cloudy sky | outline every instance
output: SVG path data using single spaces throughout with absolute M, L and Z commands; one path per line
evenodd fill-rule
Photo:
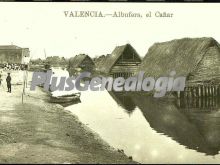
M 56 55 L 70 57 L 80 53 L 84 53 L 88 54 L 92 57 L 99 55 L 111 53 L 116 46 L 128 43 L 132 44 L 139 54 L 143 56 L 147 53 L 148 49 L 153 43 L 171 40 L 176 38 L 191 37 L 212 37 L 220 42 L 220 24 L 219 20 L 220 12 L 220 4 L 208 4 L 200 3 L 186 4 L 177 3 L 173 4 L 161 3 L 112 3 L 8 3 L 2 2 L 0 5 L 0 45 L 7 45 L 12 43 L 21 47 L 29 47 L 30 49 L 32 58 L 44 57 L 44 48 L 48 57 Z M 139 12 L 143 14 L 143 18 L 114 18 L 110 17 L 100 18 L 68 18 L 64 16 L 64 11 L 68 11 L 83 10 L 101 11 L 105 13 L 113 13 L 114 11 L 135 12 Z M 154 13 L 155 11 L 175 13 L 173 18 L 145 18 L 144 15 L 150 11 Z

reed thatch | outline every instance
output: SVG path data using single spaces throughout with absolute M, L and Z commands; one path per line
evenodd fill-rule
M 94 64 L 93 60 L 87 55 L 83 54 L 78 54 L 80 55 L 76 55 L 76 56 L 69 59 L 69 67 L 76 68 L 80 67 L 80 66 L 85 59 L 87 58 L 91 60 L 92 61 L 90 62 Z
M 144 71 L 146 76 L 151 76 L 155 77 L 168 76 L 171 71 L 176 71 L 176 76 L 187 76 L 193 81 L 202 81 L 209 80 L 217 77 L 220 81 L 220 49 L 219 43 L 215 39 L 211 38 L 204 37 L 202 38 L 188 38 L 178 39 L 166 42 L 159 43 L 155 43 L 154 45 L 150 47 L 139 68 L 138 71 Z
M 93 59 L 94 62 L 97 69 L 97 70 L 101 67 L 102 67 L 103 64 L 106 58 L 106 56 L 107 56 L 109 55 L 104 56 L 106 55 L 102 55 L 100 56 L 99 56 Z
M 114 65 L 117 61 L 122 55 L 128 53 L 126 52 L 130 52 L 132 53 L 141 60 L 140 56 L 139 55 L 136 51 L 130 44 L 125 44 L 127 45 L 118 46 L 115 48 L 111 54 L 112 55 L 107 55 L 101 64 L 99 65 L 98 70 L 104 73 L 109 73 Z
M 77 75 L 79 73 L 84 71 L 88 71 L 92 73 L 94 69 L 95 65 L 92 59 L 87 55 L 83 54 L 78 54 L 80 55 L 76 55 L 76 56 L 69 59 L 69 62 L 67 70 L 68 70 L 70 76 Z

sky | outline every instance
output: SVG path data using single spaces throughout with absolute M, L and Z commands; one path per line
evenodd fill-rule
M 220 11 L 220 4 L 190 3 L 176 3 L 172 4 L 164 3 L 66 3 L 42 3 L 36 2 L 30 3 L 0 2 L 0 45 L 8 45 L 13 44 L 22 47 L 27 47 L 30 49 L 31 59 L 44 58 L 44 48 L 47 56 L 63 56 L 67 58 L 83 53 L 87 54 L 93 57 L 105 54 L 110 54 L 116 46 L 123 45 L 129 42 L 136 50 L 141 57 L 145 56 L 149 48 L 156 42 L 162 42 L 187 37 L 193 38 L 196 37 L 212 37 L 220 42 L 220 25 L 219 21 Z M 86 10 L 97 11 L 101 11 L 104 13 L 111 13 L 120 11 L 127 12 L 141 12 L 144 18 L 114 18 L 110 17 L 100 18 L 87 18 L 65 17 L 64 11 L 80 11 Z M 157 17 L 148 18 L 144 17 L 150 10 L 153 13 L 157 11 L 161 12 L 174 13 L 173 18 L 155 18 Z

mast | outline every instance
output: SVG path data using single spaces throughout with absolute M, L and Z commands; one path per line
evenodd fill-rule
M 47 57 L 45 47 L 44 49 L 45 61 Z

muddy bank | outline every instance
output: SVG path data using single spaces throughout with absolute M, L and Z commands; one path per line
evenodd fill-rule
M 106 143 L 96 134 L 90 130 L 84 125 L 73 115 L 69 112 L 64 110 L 63 107 L 55 104 L 47 103 L 43 100 L 47 97 L 45 93 L 38 89 L 39 90 L 33 92 L 27 91 L 24 100 L 24 104 L 21 103 L 21 96 L 22 86 L 16 86 L 12 87 L 12 94 L 5 92 L 5 90 L 1 89 L 0 98 L 0 108 L 1 106 L 0 115 L 0 162 L 3 163 L 135 163 L 122 153 L 112 148 Z

